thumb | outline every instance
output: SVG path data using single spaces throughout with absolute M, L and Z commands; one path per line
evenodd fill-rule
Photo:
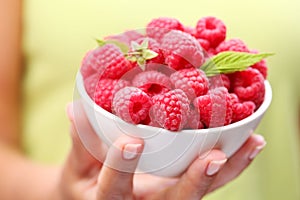
M 132 138 L 124 135 L 117 139 L 110 148 L 107 154 L 106 159 L 100 173 L 98 180 L 98 199 L 133 199 L 133 179 L 136 168 L 141 154 L 143 150 L 144 144 L 143 140 L 136 138 Z

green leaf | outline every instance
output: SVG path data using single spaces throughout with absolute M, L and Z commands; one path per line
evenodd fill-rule
M 138 64 L 142 70 L 145 70 L 146 61 L 152 59 L 158 56 L 158 53 L 149 49 L 148 47 L 149 45 L 149 41 L 146 37 L 146 39 L 144 39 L 141 45 L 134 41 L 131 42 L 131 46 L 132 50 L 126 53 L 125 54 L 126 58 L 131 61 L 139 63 Z
M 131 45 L 132 49 L 135 51 L 136 51 L 140 50 L 140 46 L 137 42 L 133 41 L 132 40 Z
M 237 71 L 241 71 L 246 69 L 250 66 L 256 63 L 261 61 L 261 60 L 270 56 L 274 55 L 274 53 L 259 53 L 257 54 L 244 52 L 240 52 L 226 51 L 227 52 L 222 52 L 216 55 L 209 60 L 201 66 L 201 70 L 205 72 L 208 77 L 220 74 L 232 73 Z
M 158 53 L 155 52 L 151 50 L 147 49 L 148 50 L 144 50 L 142 56 L 145 60 L 149 60 L 156 57 L 157 55 L 158 57 Z
M 113 44 L 119 47 L 120 49 L 123 53 L 127 53 L 129 50 L 129 46 L 124 43 L 121 42 L 116 40 L 111 40 L 113 39 L 106 40 L 96 39 L 96 41 L 100 47 L 104 46 L 106 44 Z
M 147 49 L 148 49 L 149 43 L 148 39 L 146 38 L 145 38 L 140 46 L 142 50 Z

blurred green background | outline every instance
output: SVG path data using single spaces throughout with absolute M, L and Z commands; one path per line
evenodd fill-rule
M 64 114 L 64 108 L 67 102 L 72 100 L 75 75 L 80 65 L 81 60 L 86 51 L 96 46 L 94 39 L 123 32 L 124 30 L 144 28 L 151 19 L 162 16 L 176 18 L 186 25 L 194 26 L 201 17 L 212 15 L 223 20 L 227 27 L 227 38 L 240 38 L 252 49 L 256 49 L 262 52 L 273 52 L 277 55 L 267 59 L 269 70 L 268 78 L 273 88 L 273 102 L 260 125 L 257 131 L 265 136 L 268 144 L 263 152 L 245 172 L 238 179 L 211 195 L 206 199 L 261 200 L 275 200 L 280 199 L 295 200 L 300 199 L 299 168 L 299 139 L 298 118 L 300 90 L 299 70 L 300 66 L 300 0 L 267 0 L 261 1 L 257 0 L 247 1 L 229 0 L 225 1 L 217 0 L 187 0 L 183 1 L 157 0 L 80 0 L 27 0 L 24 4 L 24 48 L 27 64 L 27 72 L 24 82 L 24 146 L 31 157 L 42 162 L 54 163 L 61 162 L 64 158 L 69 148 L 68 122 Z

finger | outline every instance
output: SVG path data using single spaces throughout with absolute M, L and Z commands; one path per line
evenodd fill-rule
M 264 140 L 263 136 L 254 134 L 250 136 L 250 137 L 242 147 L 229 159 L 224 167 L 220 172 L 216 178 L 210 190 L 211 191 L 215 190 L 215 189 L 220 187 L 238 176 L 252 161 L 264 147 L 266 145 L 266 141 Z
M 70 128 L 70 132 L 72 140 L 72 145 L 71 150 L 69 156 L 67 160 L 66 166 L 71 173 L 79 178 L 86 177 L 91 177 L 98 173 L 101 166 L 101 162 L 93 157 L 83 144 L 78 132 L 81 131 L 81 134 L 86 134 L 88 135 L 94 132 L 89 123 L 83 111 L 80 116 L 74 116 L 73 103 L 67 104 L 67 115 L 70 120 L 71 124 Z M 102 155 L 105 155 L 106 151 L 104 146 L 100 143 L 98 148 Z
M 164 196 L 165 199 L 201 199 L 205 195 L 212 183 L 218 173 L 226 162 L 227 160 L 226 155 L 222 152 L 218 150 L 212 150 L 207 156 L 203 158 L 203 157 L 196 159 L 188 169 L 182 176 L 179 181 L 176 185 L 166 190 Z
M 97 197 L 100 199 L 132 199 L 133 182 L 133 178 L 139 159 L 140 155 L 143 150 L 144 144 L 142 140 L 135 138 L 124 136 L 118 139 L 114 143 L 110 148 L 107 154 L 105 162 L 101 170 L 98 180 L 98 193 Z

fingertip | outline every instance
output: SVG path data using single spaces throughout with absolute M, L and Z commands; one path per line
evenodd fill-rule
M 256 144 L 256 146 L 265 146 L 267 143 L 263 135 L 258 134 L 254 134 L 253 133 L 252 138 Z
M 138 156 L 141 152 L 143 147 L 142 148 L 142 144 L 138 143 L 134 143 L 136 144 L 125 144 L 123 147 L 122 153 L 123 157 L 123 159 L 127 160 L 131 160 L 137 158 Z
M 227 158 L 226 154 L 222 151 L 217 149 L 214 149 L 204 154 L 206 155 L 206 156 L 200 155 L 199 159 L 204 161 L 206 166 L 205 171 L 205 175 L 210 177 L 216 175 L 221 169 L 225 164 L 227 162 Z
M 267 143 L 262 135 L 257 134 L 253 134 L 252 137 L 253 143 L 254 143 L 249 154 L 248 159 L 251 161 L 263 150 Z
M 69 120 L 72 121 L 74 121 L 74 115 L 73 108 L 73 104 L 74 103 L 71 102 L 67 103 L 67 104 L 65 108 L 66 111 L 65 111 Z

